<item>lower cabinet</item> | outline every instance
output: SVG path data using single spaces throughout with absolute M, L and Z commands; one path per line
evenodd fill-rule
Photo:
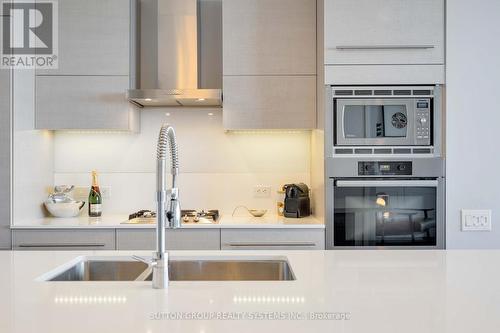
M 325 249 L 325 229 L 221 229 L 221 249 L 224 250 L 321 250 Z
M 166 246 L 167 250 L 220 250 L 220 229 L 177 229 L 175 230 L 166 230 Z M 117 250 L 156 250 L 156 229 L 118 229 L 116 233 L 116 240 Z
M 198 229 L 186 229 L 166 230 L 166 250 L 316 250 L 325 250 L 325 229 L 258 229 L 254 228 L 242 229 L 215 229 L 202 228 Z M 76 229 L 21 229 L 13 230 L 13 250 L 20 250 L 149 250 L 154 251 L 156 247 L 156 229 L 137 229 L 108 229 L 104 230 L 92 229 L 86 230 Z
M 33 229 L 31 230 L 13 230 L 13 249 L 16 250 L 115 250 L 115 229 L 103 230 L 71 230 L 67 229 L 63 230 L 46 230 Z

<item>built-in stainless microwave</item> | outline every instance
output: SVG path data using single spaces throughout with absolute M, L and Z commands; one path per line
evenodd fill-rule
M 339 152 L 351 152 L 350 148 L 360 147 L 362 152 L 365 147 L 411 147 L 432 148 L 440 139 L 441 106 L 435 102 L 440 101 L 440 86 L 417 86 L 413 87 L 401 86 L 347 87 L 335 86 L 331 88 L 333 93 L 334 131 L 333 143 L 336 148 L 340 148 Z

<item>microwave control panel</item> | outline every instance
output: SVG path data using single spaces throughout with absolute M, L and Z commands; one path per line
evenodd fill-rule
M 391 162 L 383 161 L 363 161 L 358 163 L 358 176 L 375 176 L 379 175 L 384 176 L 412 176 L 412 162 L 408 161 L 389 161 Z
M 431 145 L 431 113 L 430 111 L 431 103 L 430 99 L 418 99 L 415 101 L 416 117 L 416 121 L 415 132 L 416 141 L 418 145 Z

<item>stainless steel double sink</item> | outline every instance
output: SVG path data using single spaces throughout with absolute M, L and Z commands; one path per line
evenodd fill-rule
M 169 275 L 170 281 L 285 281 L 296 280 L 287 259 L 251 259 L 247 260 L 235 259 L 214 259 L 174 259 L 169 262 Z M 101 258 L 83 257 L 67 267 L 49 272 L 47 277 L 41 279 L 47 281 L 150 281 L 152 277 L 152 268 L 145 263 L 127 257 L 118 259 L 108 258 Z

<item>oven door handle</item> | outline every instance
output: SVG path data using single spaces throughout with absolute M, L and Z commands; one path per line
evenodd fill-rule
M 373 186 L 382 187 L 434 187 L 438 187 L 439 183 L 438 180 L 358 180 L 340 180 L 336 181 L 336 187 L 375 187 Z
M 433 45 L 339 45 L 335 47 L 335 49 L 340 50 L 396 50 L 417 50 L 432 49 L 436 47 Z M 330 50 L 334 48 L 332 48 L 328 48 Z

